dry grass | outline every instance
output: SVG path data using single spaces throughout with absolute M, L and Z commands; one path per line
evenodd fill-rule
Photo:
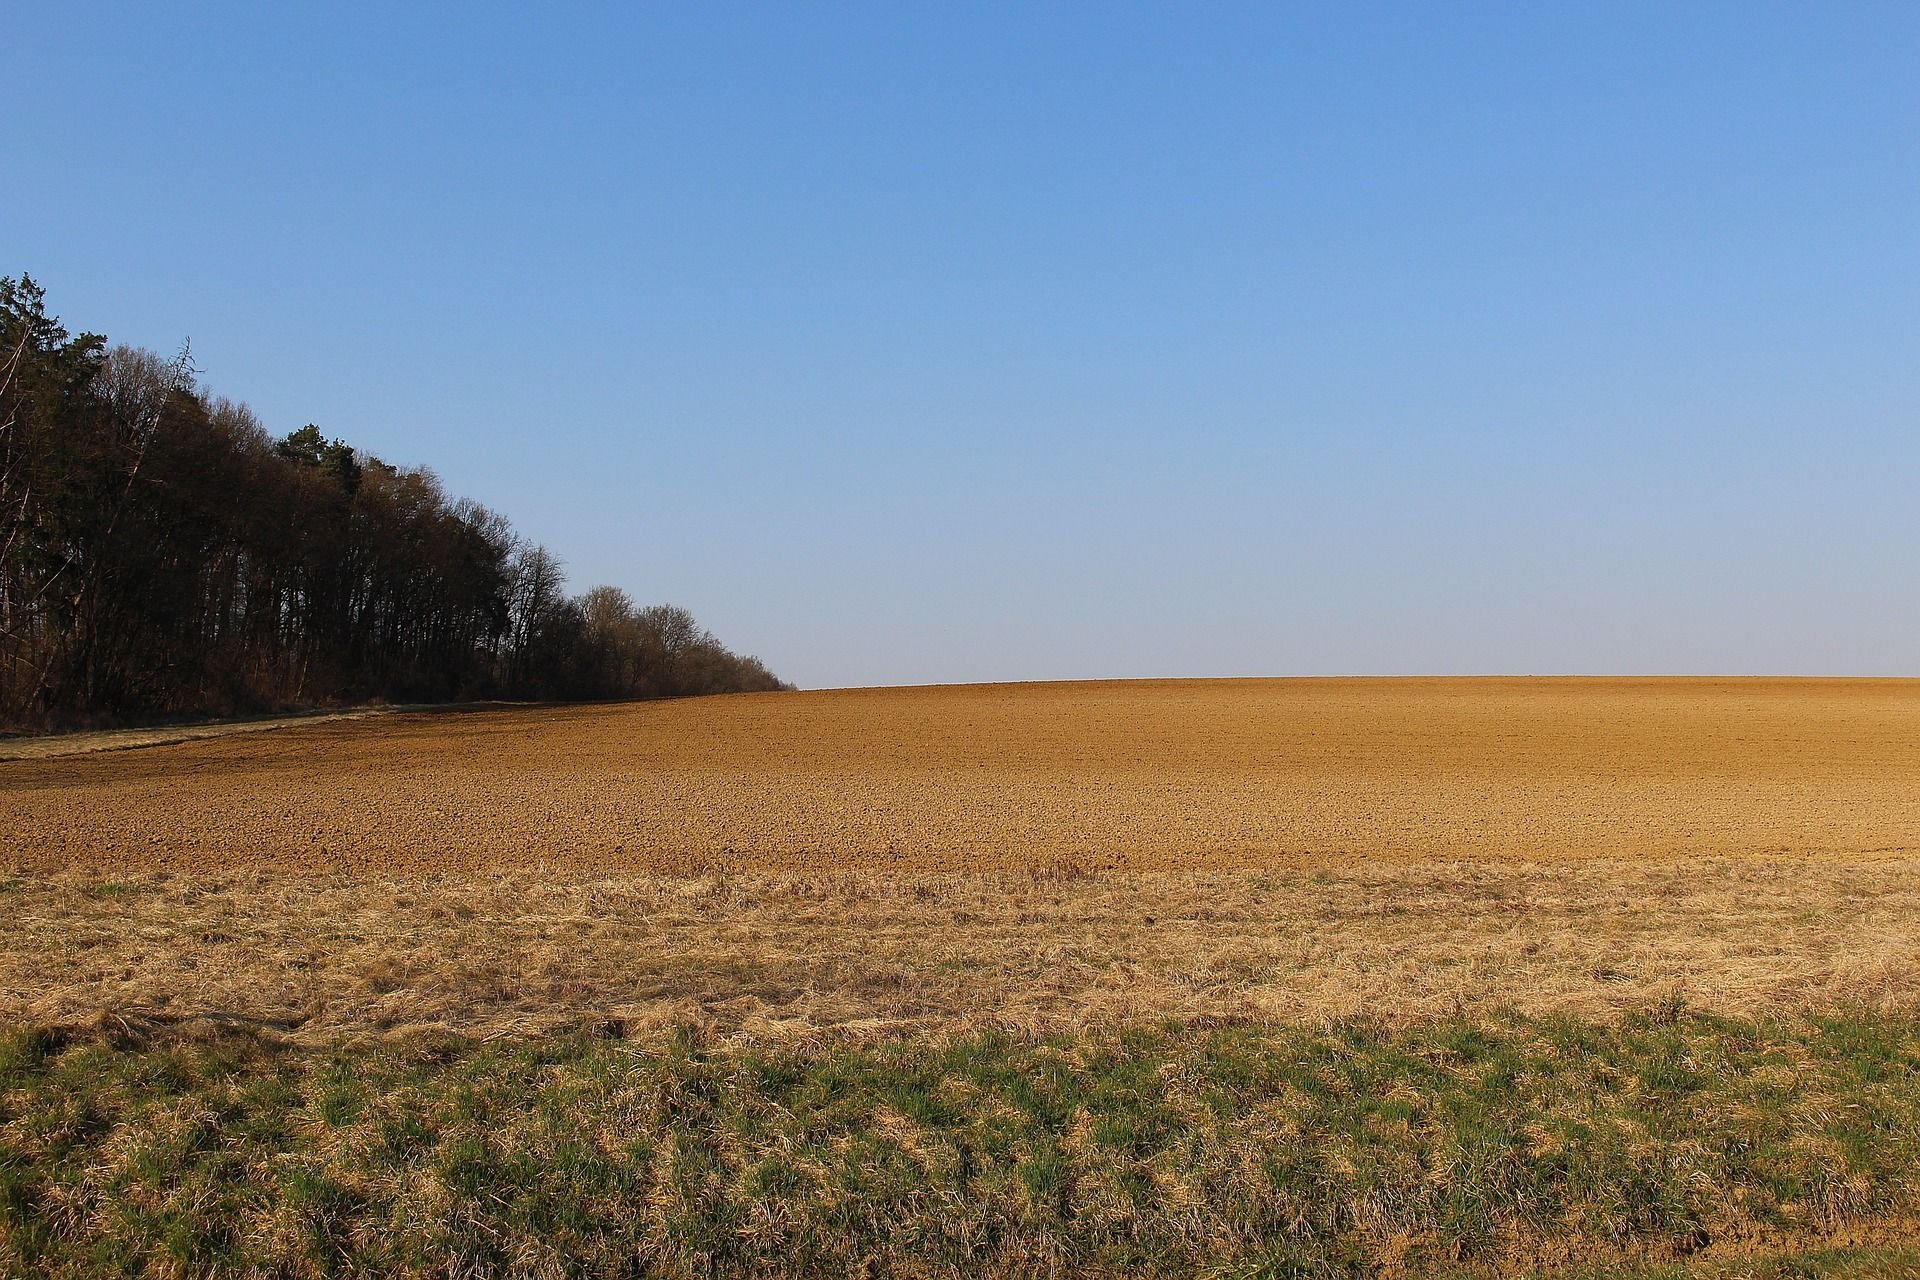
M 317 723 L 144 750 L 0 764 L 0 1271 L 28 1274 L 1115 1274 L 1492 1275 L 1563 1261 L 1642 1263 L 1710 1255 L 1746 1276 L 1748 1259 L 1823 1244 L 1907 1242 L 1920 1196 L 1920 683 L 1841 681 L 1261 681 L 863 691 Z M 1847 1274 L 1909 1256 L 1876 1249 L 1779 1274 Z
M 1457 1280 L 1498 1275 L 1642 1276 L 1649 1264 L 1742 1279 L 1909 1274 L 1920 1180 L 1920 1022 L 1880 1013 L 1739 1022 L 1659 1008 L 1602 1028 L 1568 1019 L 1443 1019 L 1390 1028 L 1364 1019 L 1328 1027 L 1136 1029 L 1037 1039 L 991 1033 L 779 1048 L 711 1044 L 692 1034 L 650 1048 L 601 1037 L 414 1042 L 293 1051 L 235 1035 L 161 1044 L 0 1031 L 0 1274 L 41 1277 L 616 1277 L 1026 1277 L 1249 1276 Z
M 0 866 L 12 930 L 0 946 L 0 1017 L 33 1023 L 229 1017 L 316 1039 L 435 1026 L 492 1035 L 599 1019 L 637 1028 L 698 1022 L 751 1038 L 866 1029 L 1073 1028 L 1139 1018 L 1293 1020 L 1352 1014 L 1425 1015 L 1492 1006 L 1599 1016 L 1675 994 L 1728 1013 L 1909 998 L 1920 963 L 1920 681 L 1357 680 L 1144 682 L 847 691 L 599 707 L 495 709 L 294 727 L 144 750 L 0 764 Z
M 1738 1016 L 1842 1004 L 1906 1008 L 1920 989 L 1920 859 L 1711 858 L 1653 862 L 1363 864 L 1232 872 L 1091 874 L 1060 867 L 1017 876 L 748 876 L 573 878 L 526 873 L 392 881 L 248 871 L 222 877 L 158 874 L 107 883 L 77 873 L 11 880 L 0 897 L 11 927 L 0 949 L 0 1019 L 29 1025 L 224 1020 L 258 1025 L 306 1042 L 436 1028 L 489 1037 L 608 1022 L 632 1034 L 691 1025 L 754 1041 L 791 1042 L 827 1032 L 950 1032 L 995 1027 L 1038 1033 L 1161 1019 L 1302 1022 L 1357 1014 L 1403 1018 L 1503 1008 L 1601 1018 L 1667 998 Z

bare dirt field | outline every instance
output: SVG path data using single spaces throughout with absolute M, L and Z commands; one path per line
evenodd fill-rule
M 865 1274 L 1535 1274 L 1564 1261 L 1622 1277 L 1678 1258 L 1729 1275 L 1908 1274 L 1920 1159 L 1920 681 L 1177 681 L 854 691 L 567 708 L 473 709 L 306 723 L 143 748 L 0 762 L 0 1272 L 11 1274 Z
M 13 927 L 0 949 L 0 1013 L 31 1021 L 231 1019 L 313 1037 L 434 1027 L 491 1033 L 603 1018 L 628 1027 L 693 1021 L 752 1036 L 982 1023 L 1040 1028 L 1132 1017 L 1290 1018 L 1360 1012 L 1417 1015 L 1473 1005 L 1597 1014 L 1675 994 L 1734 1012 L 1849 1001 L 1901 1005 L 1920 970 L 1920 684 L 1903 681 L 1462 681 L 1157 681 L 846 691 L 317 722 L 126 752 L 0 762 L 0 898 Z
M 1033 684 L 772 694 L 610 706 L 482 711 L 322 723 L 101 755 L 0 762 L 0 865 L 32 873 L 263 870 L 384 875 L 532 869 L 555 874 L 769 874 L 1192 870 L 1500 859 L 1538 861 L 1768 855 L 1863 858 L 1920 853 L 1920 681 L 1276 680 Z
M 315 1039 L 433 1027 L 495 1035 L 600 1019 L 625 1029 L 693 1023 L 752 1038 L 989 1024 L 1034 1029 L 1146 1017 L 1283 1020 L 1362 1013 L 1400 1018 L 1491 1006 L 1597 1016 L 1671 997 L 1732 1013 L 1849 1003 L 1905 1005 L 1920 982 L 1920 683 L 1891 681 L 1357 680 L 1055 684 L 777 694 L 613 706 L 470 711 L 312 724 L 108 754 L 0 762 L 0 902 L 12 927 L 0 946 L 0 1016 L 42 1023 L 233 1021 Z

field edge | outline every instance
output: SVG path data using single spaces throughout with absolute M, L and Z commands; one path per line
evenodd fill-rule
M 1920 1216 L 1920 1017 L 1858 1011 L 1741 1021 L 1656 1006 L 1614 1025 L 1514 1015 L 1392 1026 L 1139 1028 L 1050 1037 L 904 1037 L 773 1050 L 704 1041 L 693 1029 L 648 1045 L 589 1035 L 484 1041 L 442 1036 L 314 1051 L 231 1034 L 195 1041 L 49 1037 L 15 1029 L 0 1040 L 0 1261 L 52 1276 L 138 1271 L 427 1274 L 458 1265 L 478 1274 L 807 1274 L 858 1267 L 921 1274 L 1457 1275 L 1525 1271 L 1619 1277 L 1845 1247 L 1899 1261 Z

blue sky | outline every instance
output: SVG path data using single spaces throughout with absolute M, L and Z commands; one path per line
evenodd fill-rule
M 576 588 L 603 581 L 687 605 L 726 639 L 807 686 L 1012 678 L 1373 672 L 1777 672 L 1920 674 L 1920 6 L 1845 4 L 1019 5 L 23 7 L 11 15 L 0 97 L 0 272 L 35 274 L 70 323 L 168 351 L 189 335 L 208 387 L 251 404 L 277 433 L 311 421 L 395 462 L 427 464 L 563 558 Z

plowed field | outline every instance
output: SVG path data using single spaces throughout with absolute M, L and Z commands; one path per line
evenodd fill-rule
M 1920 682 L 1402 680 L 1063 684 L 774 694 L 601 707 L 484 709 L 318 722 L 130 750 L 0 761 L 0 1020 L 52 1025 L 241 1022 L 315 1040 L 434 1027 L 491 1035 L 559 1025 L 702 1026 L 760 1040 L 873 1028 L 1083 1027 L 1141 1018 L 1283 1021 L 1354 1014 L 1419 1017 L 1475 1006 L 1603 1017 L 1673 999 L 1727 1012 L 1914 1004 L 1920 977 Z
M 130 751 L 0 763 L 0 863 L 27 872 L 263 869 L 391 875 L 489 870 L 649 874 L 1189 870 L 1442 860 L 1656 859 L 1687 855 L 1874 856 L 1920 850 L 1920 682 L 1739 680 L 1273 680 L 968 686 L 759 695 L 611 706 L 493 710 L 320 723 Z

